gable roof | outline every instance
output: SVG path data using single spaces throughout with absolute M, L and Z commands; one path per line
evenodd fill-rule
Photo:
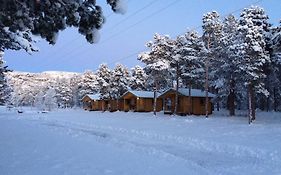
M 86 97 L 87 96 L 92 100 L 100 100 L 100 94 L 99 93 L 97 94 L 86 94 L 82 99 Z
M 191 89 L 191 97 L 204 97 L 206 96 L 205 91 L 203 91 L 199 89 Z M 183 95 L 184 96 L 189 96 L 189 89 L 187 88 L 179 88 L 178 90 L 179 94 Z M 160 95 L 161 96 L 165 94 L 170 91 L 174 91 L 175 92 L 176 90 L 172 88 L 169 89 Z M 208 97 L 211 97 L 212 98 L 216 96 L 216 95 L 209 92 L 208 93 Z
M 121 99 L 123 97 L 128 93 L 132 93 L 134 96 L 142 98 L 154 98 L 154 92 L 152 91 L 142 91 L 130 90 L 128 91 L 121 96 Z

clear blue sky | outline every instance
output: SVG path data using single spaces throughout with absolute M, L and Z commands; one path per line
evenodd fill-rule
M 258 1 L 256 0 L 143 0 L 139 1 L 135 0 L 128 0 L 127 5 L 127 13 L 123 15 L 117 14 L 112 14 L 109 6 L 105 4 L 105 0 L 97 0 L 97 3 L 103 7 L 104 13 L 107 18 L 106 22 L 100 32 L 100 41 L 96 44 L 88 44 L 82 35 L 78 34 L 77 29 L 68 29 L 60 33 L 56 45 L 50 45 L 43 40 L 36 45 L 40 48 L 40 52 L 30 55 L 22 51 L 5 51 L 5 60 L 10 69 L 20 71 L 32 72 L 53 71 L 60 71 L 83 72 L 86 70 L 96 70 L 101 63 L 107 63 L 112 69 L 116 63 L 121 63 L 125 65 L 129 68 L 141 63 L 137 60 L 137 53 L 145 49 L 145 43 L 153 38 L 154 33 L 167 34 L 174 37 L 185 32 L 188 28 L 192 29 L 196 27 L 200 30 L 201 20 L 203 14 L 215 10 L 222 16 L 223 16 L 235 11 L 234 15 L 238 16 L 242 8 L 246 7 Z M 270 18 L 270 22 L 277 25 L 281 18 L 281 2 L 278 0 L 264 0 L 256 3 L 265 9 Z

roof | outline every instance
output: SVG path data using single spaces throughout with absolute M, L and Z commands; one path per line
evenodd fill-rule
M 199 89 L 191 89 L 191 97 L 204 97 L 206 96 L 205 91 L 203 91 Z M 189 89 L 187 88 L 179 88 L 178 92 L 182 95 L 185 96 L 189 96 Z M 160 95 L 161 96 L 168 92 L 169 91 L 176 91 L 176 90 L 172 88 L 170 89 L 169 89 Z M 217 95 L 210 93 L 208 93 L 208 97 L 214 97 Z
M 97 94 L 86 94 L 82 99 L 86 97 L 87 96 L 92 100 L 99 100 L 100 98 L 100 94 L 99 93 Z
M 142 91 L 131 90 L 127 91 L 123 96 L 122 94 L 122 97 L 126 95 L 128 93 L 132 93 L 134 96 L 142 98 L 154 98 L 154 92 L 152 91 Z

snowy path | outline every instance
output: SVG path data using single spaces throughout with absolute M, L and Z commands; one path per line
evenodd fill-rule
M 247 126 L 245 118 L 230 118 L 218 116 L 208 119 L 197 117 L 168 117 L 161 114 L 157 117 L 153 117 L 152 114 L 138 113 L 125 113 L 121 112 L 109 113 L 77 111 L 61 111 L 45 114 L 30 113 L 18 114 L 10 112 L 0 116 L 0 156 L 0 174 L 281 174 L 281 119 L 271 117 L 275 122 L 262 118 L 252 126 Z

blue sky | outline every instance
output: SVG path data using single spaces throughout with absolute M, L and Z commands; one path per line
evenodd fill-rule
M 167 34 L 173 37 L 183 33 L 188 29 L 196 28 L 200 31 L 202 15 L 208 12 L 215 10 L 222 16 L 226 15 L 233 12 L 235 16 L 239 16 L 241 9 L 255 3 L 265 9 L 270 18 L 272 24 L 277 25 L 281 18 L 281 4 L 279 0 L 263 0 L 259 1 L 255 0 L 190 0 L 128 0 L 127 5 L 127 11 L 124 15 L 116 14 L 112 14 L 109 6 L 105 4 L 105 0 L 97 0 L 97 3 L 103 7 L 104 14 L 107 17 L 106 22 L 100 32 L 100 39 L 98 43 L 94 44 L 87 43 L 83 36 L 79 34 L 75 28 L 68 29 L 60 33 L 56 45 L 49 45 L 46 41 L 42 40 L 36 45 L 40 48 L 40 52 L 30 55 L 22 51 L 6 51 L 4 58 L 9 68 L 13 70 L 29 72 L 59 71 L 83 72 L 86 70 L 91 70 L 95 71 L 101 63 L 107 63 L 112 69 L 117 62 L 123 64 L 130 68 L 141 64 L 137 59 L 137 53 L 145 50 L 145 43 L 152 39 L 154 33 Z

